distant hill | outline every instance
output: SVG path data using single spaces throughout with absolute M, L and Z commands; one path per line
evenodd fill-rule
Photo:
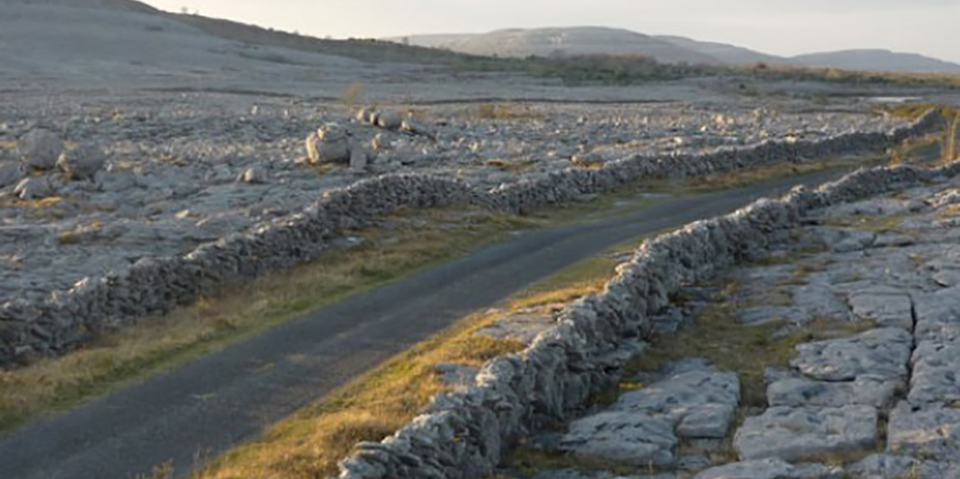
M 960 64 L 953 63 L 913 53 L 898 53 L 887 50 L 873 49 L 871 50 L 850 50 L 802 55 L 791 58 L 791 62 L 800 66 L 835 68 L 849 70 L 878 71 L 888 71 L 908 73 L 960 73 Z
M 628 30 L 600 27 L 567 27 L 563 28 L 520 29 L 500 30 L 484 34 L 413 35 L 388 40 L 407 42 L 412 45 L 490 56 L 513 57 L 597 54 L 638 54 L 653 58 L 663 63 L 746 65 L 761 63 L 875 72 L 883 71 L 907 73 L 960 73 L 960 65 L 912 53 L 900 53 L 883 50 L 853 50 L 812 54 L 793 57 L 782 57 L 724 43 L 702 41 L 678 36 L 650 36 Z
M 601 27 L 570 27 L 571 28 L 509 29 L 474 35 L 426 35 L 406 37 L 412 45 L 427 46 L 478 55 L 521 58 L 531 56 L 549 57 L 600 54 L 635 54 L 650 57 L 664 63 L 719 64 L 716 59 L 656 38 L 627 30 Z
M 777 64 L 790 63 L 786 58 L 759 52 L 738 46 L 715 42 L 700 41 L 684 37 L 663 35 L 655 38 L 671 43 L 679 47 L 706 55 L 726 64 L 735 65 L 747 65 L 759 63 Z

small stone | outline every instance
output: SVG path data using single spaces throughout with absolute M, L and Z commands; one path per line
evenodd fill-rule
M 403 124 L 403 118 L 401 114 L 395 111 L 388 110 L 380 112 L 377 122 L 377 126 L 389 130 L 398 130 Z
M 356 171 L 361 171 L 365 170 L 368 164 L 368 155 L 366 151 L 358 145 L 350 149 L 350 169 Z
M 37 128 L 24 135 L 17 143 L 17 149 L 22 162 L 27 169 L 40 170 L 49 170 L 55 167 L 64 147 L 64 145 L 60 135 L 50 130 L 42 128 Z
M 72 179 L 77 180 L 91 179 L 102 168 L 106 161 L 106 157 L 102 149 L 98 146 L 91 144 L 86 144 L 63 152 L 60 156 L 57 162 L 57 167 Z
M 348 163 L 350 159 L 350 153 L 349 142 L 345 130 L 339 125 L 331 122 L 306 138 L 306 147 L 310 164 L 333 163 Z
M 261 168 L 255 167 L 251 167 L 242 172 L 237 178 L 237 182 L 245 183 L 250 184 L 259 184 L 264 183 L 265 179 L 265 175 Z
M 386 145 L 383 138 L 382 134 L 378 132 L 374 137 L 371 142 L 371 147 L 372 151 L 377 152 L 383 150 Z
M 29 200 L 34 199 L 40 199 L 48 197 L 53 192 L 51 185 L 46 179 L 34 177 L 24 179 L 18 183 L 13 192 L 21 199 Z
M 19 165 L 11 162 L 0 163 L 0 188 L 15 184 L 21 180 L 23 173 Z
M 433 129 L 412 115 L 408 115 L 406 119 L 404 119 L 400 129 L 414 134 L 424 136 L 436 140 L 436 134 Z

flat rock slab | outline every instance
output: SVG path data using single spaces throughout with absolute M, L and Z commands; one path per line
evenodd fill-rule
M 901 402 L 890 414 L 888 429 L 888 452 L 895 454 L 905 454 L 913 456 L 922 455 L 925 460 L 934 460 L 947 461 L 960 459 L 960 410 L 939 405 L 932 405 L 915 411 L 907 402 Z
M 912 302 L 908 294 L 899 294 L 868 292 L 852 294 L 849 298 L 849 302 L 855 317 L 860 320 L 868 320 L 875 321 L 880 327 L 898 327 L 909 331 L 913 330 Z
M 638 466 L 671 466 L 677 461 L 675 451 L 679 441 L 674 432 L 674 423 L 666 417 L 656 417 L 641 413 L 616 411 L 597 414 L 574 421 L 560 442 L 560 449 L 581 456 L 610 460 Z
M 915 332 L 918 341 L 929 340 L 949 341 L 960 338 L 960 287 L 955 287 L 940 290 L 934 293 L 921 295 L 916 298 L 916 307 L 917 322 Z
M 807 322 L 825 318 L 837 321 L 850 321 L 850 310 L 846 303 L 838 297 L 833 286 L 827 282 L 826 275 L 822 275 L 823 280 L 814 282 L 812 276 L 810 284 L 797 287 L 793 290 L 793 299 L 795 306 L 805 312 L 808 317 Z
M 857 377 L 854 381 L 841 382 L 818 381 L 807 378 L 789 378 L 775 381 L 767 387 L 767 397 L 769 406 L 774 407 L 778 406 L 797 407 L 806 406 L 829 407 L 841 407 L 847 405 L 865 405 L 880 408 L 889 404 L 898 390 L 905 381 L 865 375 Z
M 727 434 L 740 398 L 740 389 L 739 380 L 736 374 L 706 370 L 692 370 L 678 373 L 640 390 L 622 395 L 613 409 L 618 411 L 635 412 L 666 418 L 676 426 L 676 432 L 680 437 L 691 438 L 724 438 Z
M 844 471 L 835 467 L 830 467 L 818 464 L 800 464 L 794 465 L 778 459 L 767 459 L 734 463 L 706 470 L 696 475 L 693 479 L 837 479 L 844 478 Z
M 829 381 L 853 381 L 859 376 L 867 375 L 891 379 L 905 378 L 907 374 L 907 364 L 910 358 L 913 339 L 909 333 L 899 328 L 882 328 L 869 331 L 850 338 L 823 341 L 808 343 L 797 346 L 798 357 L 791 361 L 791 365 L 810 378 Z
M 876 454 L 868 457 L 859 462 L 848 467 L 846 477 L 861 479 L 952 479 L 960 477 L 960 467 L 956 463 L 932 461 L 922 461 L 912 457 L 886 454 Z
M 960 401 L 960 347 L 960 343 L 956 342 L 922 341 L 914 352 L 912 361 L 913 365 L 913 371 L 908 399 L 913 406 L 920 406 L 928 403 L 939 402 L 946 403 Z
M 846 406 L 839 408 L 800 408 L 778 407 L 770 408 L 759 416 L 747 418 L 735 437 L 734 446 L 743 460 L 777 458 L 789 461 L 808 460 L 824 454 L 839 453 L 864 449 L 875 446 L 878 440 L 878 409 L 868 406 Z

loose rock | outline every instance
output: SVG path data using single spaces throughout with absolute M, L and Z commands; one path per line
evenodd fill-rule
M 91 179 L 102 168 L 106 161 L 106 156 L 103 151 L 99 146 L 91 144 L 86 144 L 65 151 L 61 154 L 57 162 L 57 167 L 73 180 L 78 180 Z
M 63 142 L 59 134 L 47 129 L 37 128 L 27 133 L 18 141 L 17 146 L 18 152 L 24 165 L 27 169 L 40 170 L 49 170 L 55 167 L 64 147 Z

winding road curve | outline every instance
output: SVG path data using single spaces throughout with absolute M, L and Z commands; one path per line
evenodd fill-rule
M 394 355 L 473 312 L 491 306 L 533 282 L 627 240 L 734 210 L 761 196 L 780 193 L 797 184 L 814 184 L 840 176 L 840 170 L 831 170 L 719 192 L 671 199 L 626 215 L 522 233 L 468 255 L 309 314 L 246 341 L 54 417 L 44 419 L 0 438 L 0 479 L 49 479 L 126 478 L 148 473 L 156 465 L 171 461 L 179 477 L 187 476 L 201 461 L 255 436 L 266 427 Z

